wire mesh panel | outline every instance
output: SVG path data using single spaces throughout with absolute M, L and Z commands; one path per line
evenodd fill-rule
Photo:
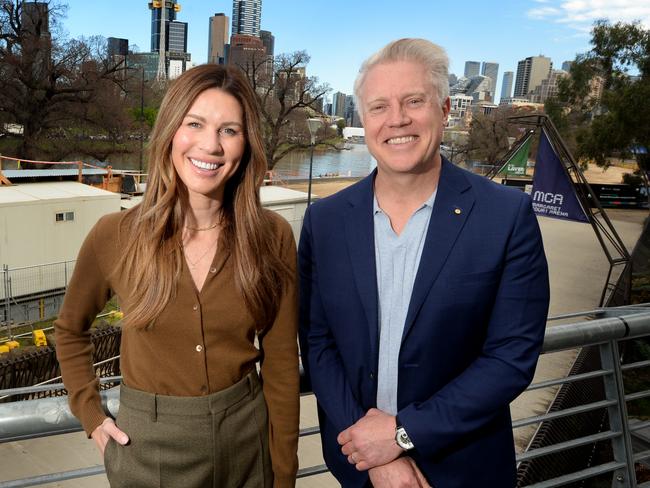
M 48 319 L 56 315 L 62 302 L 62 298 L 72 275 L 76 261 L 67 261 L 17 268 L 10 268 L 5 265 L 0 273 L 0 323 L 9 323 L 30 322 Z

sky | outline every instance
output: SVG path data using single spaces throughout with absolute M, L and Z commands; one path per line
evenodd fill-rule
M 650 30 L 650 0 L 502 0 L 495 2 L 468 0 L 461 2 L 424 0 L 263 0 L 261 28 L 272 32 L 275 37 L 275 54 L 304 50 L 312 57 L 306 72 L 331 86 L 331 90 L 351 94 L 355 76 L 363 60 L 392 40 L 404 37 L 422 37 L 441 45 L 446 49 L 450 59 L 450 72 L 462 77 L 466 60 L 498 62 L 497 101 L 504 71 L 516 71 L 518 61 L 530 56 L 543 55 L 552 58 L 554 69 L 560 69 L 563 62 L 574 59 L 576 54 L 589 50 L 590 30 L 595 20 L 605 18 L 613 22 L 638 20 Z M 59 0 L 69 6 L 62 24 L 70 37 L 97 35 L 124 38 L 144 51 L 149 51 L 151 16 L 147 0 L 100 1 L 76 0 Z M 232 0 L 179 0 L 181 8 L 176 20 L 188 22 L 188 49 L 195 64 L 207 62 L 209 16 L 222 11 L 232 20 Z

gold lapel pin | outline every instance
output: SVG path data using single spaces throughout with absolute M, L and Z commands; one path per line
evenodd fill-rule
M 460 215 L 462 212 L 463 211 L 459 208 L 455 208 L 454 211 L 454 212 L 456 215 Z

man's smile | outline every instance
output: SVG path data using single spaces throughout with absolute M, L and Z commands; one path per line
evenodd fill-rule
M 392 145 L 406 144 L 407 143 L 412 142 L 418 139 L 418 136 L 400 136 L 402 137 L 397 137 L 391 138 L 387 140 L 386 141 L 387 144 Z

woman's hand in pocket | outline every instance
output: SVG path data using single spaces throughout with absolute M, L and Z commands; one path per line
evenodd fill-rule
M 129 441 L 128 435 L 119 429 L 112 418 L 107 417 L 91 434 L 91 436 L 103 457 L 106 445 L 111 437 L 120 445 L 126 445 Z

